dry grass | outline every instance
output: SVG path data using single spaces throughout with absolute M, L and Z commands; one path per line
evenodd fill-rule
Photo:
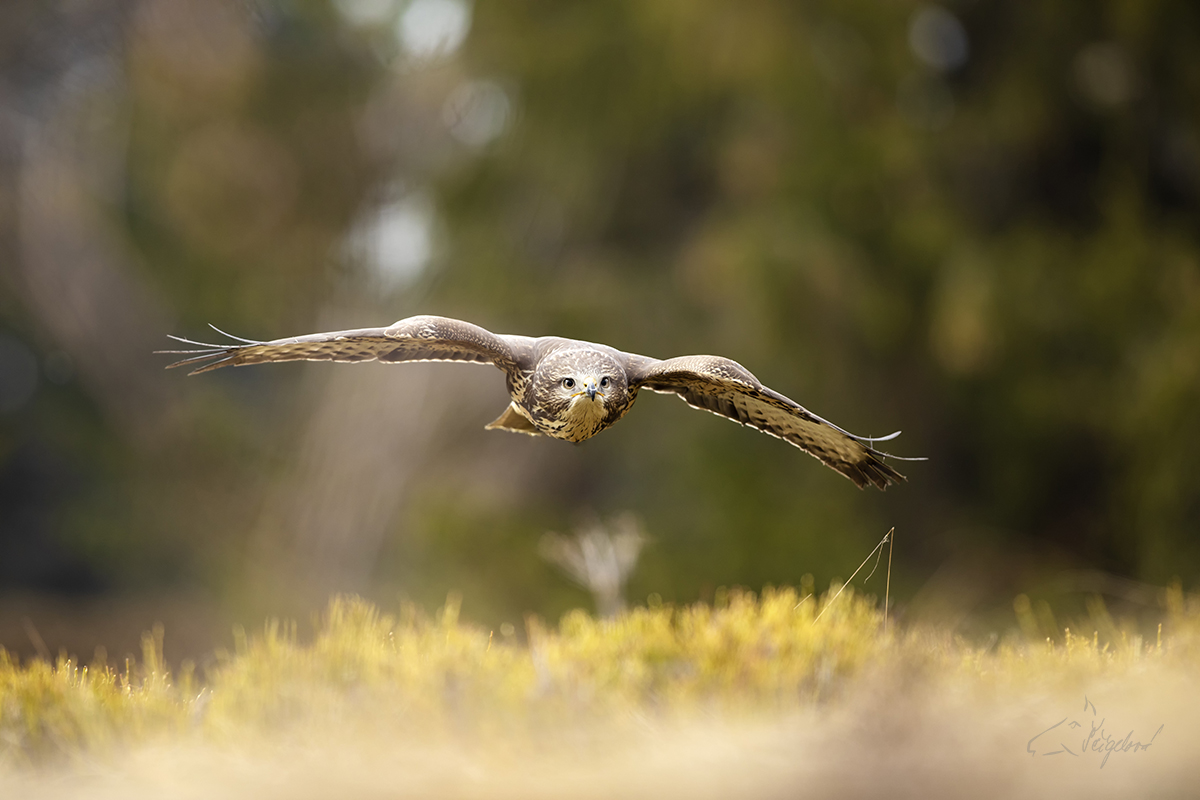
M 1188 796 L 1195 784 L 1200 702 L 1200 611 L 1174 591 L 1161 640 L 1145 641 L 1098 615 L 1095 634 L 1040 641 L 1017 637 L 983 649 L 935 630 L 884 630 L 875 602 L 847 591 L 816 621 L 821 605 L 784 588 L 755 595 L 734 591 L 711 606 L 637 608 L 608 621 L 572 612 L 553 630 L 531 619 L 524 639 L 462 624 L 453 602 L 432 618 L 407 608 L 396 619 L 353 597 L 333 599 L 312 642 L 299 642 L 294 626 L 271 624 L 240 642 L 209 676 L 170 675 L 161 662 L 161 639 L 148 635 L 142 661 L 119 670 L 64 661 L 20 666 L 0 655 L 0 797 L 110 796 L 381 797 L 746 796 L 1074 796 L 1082 794 Z M 1147 741 L 1164 724 L 1149 750 L 1114 752 L 1101 770 L 1102 753 L 1030 755 L 1028 739 L 1063 718 L 1091 725 L 1102 719 L 1111 738 Z M 1088 730 L 1062 727 L 1039 742 L 1084 740 Z

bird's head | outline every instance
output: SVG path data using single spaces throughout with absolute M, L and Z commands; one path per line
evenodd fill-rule
M 595 417 L 598 421 L 611 408 L 624 405 L 627 399 L 628 387 L 625 371 L 615 358 L 598 350 L 580 349 L 563 351 L 550 355 L 539 364 L 534 382 L 541 402 L 556 415 Z

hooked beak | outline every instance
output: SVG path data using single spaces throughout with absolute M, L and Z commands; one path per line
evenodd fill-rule
M 586 394 L 589 400 L 595 400 L 596 396 L 605 397 L 605 393 L 599 389 L 599 382 L 594 376 L 581 380 L 583 387 L 580 391 L 575 392 L 570 396 L 573 398 Z

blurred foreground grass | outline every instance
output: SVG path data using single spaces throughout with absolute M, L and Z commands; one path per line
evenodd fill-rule
M 126 796 L 138 791 L 253 796 L 320 796 L 353 788 L 361 796 L 631 796 L 785 794 L 799 780 L 827 779 L 824 794 L 853 796 L 885 788 L 898 772 L 908 781 L 888 796 L 970 786 L 973 796 L 1037 795 L 1046 788 L 1183 791 L 1196 776 L 1200 604 L 1170 589 L 1163 624 L 1151 641 L 1114 624 L 1097 605 L 1094 630 L 1040 639 L 1028 603 L 1019 597 L 1015 609 L 1026 633 L 978 646 L 936 629 L 886 629 L 874 599 L 846 591 L 816 619 L 833 594 L 804 600 L 792 588 L 721 595 L 713 606 L 636 608 L 608 621 L 573 611 L 554 630 L 531 618 L 525 633 L 488 631 L 460 622 L 454 600 L 433 617 L 407 606 L 396 618 L 357 598 L 332 599 L 311 642 L 300 641 L 295 625 L 270 623 L 258 634 L 245 636 L 203 678 L 187 665 L 171 675 L 161 657 L 161 631 L 146 636 L 141 663 L 84 666 L 70 659 L 19 665 L 0 652 L 0 796 L 64 796 L 80 790 Z M 1151 749 L 1119 752 L 1101 771 L 1099 754 L 1045 758 L 1027 740 L 1064 718 L 1092 723 L 1110 717 L 1112 737 L 1146 741 L 1163 725 Z

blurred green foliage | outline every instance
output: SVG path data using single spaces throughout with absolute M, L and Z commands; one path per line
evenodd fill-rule
M 80 125 L 75 135 L 100 148 L 114 126 L 121 134 L 107 190 L 89 196 L 176 333 L 196 334 L 207 321 L 254 338 L 380 324 L 417 312 L 462 316 L 499 332 L 569 335 L 659 357 L 702 351 L 735 358 L 772 386 L 857 434 L 906 430 L 892 449 L 931 460 L 904 466 L 911 482 L 884 495 L 863 493 L 786 445 L 650 396 L 618 427 L 578 449 L 534 440 L 484 446 L 483 415 L 422 458 L 372 565 L 372 585 L 433 603 L 453 587 L 496 622 L 533 609 L 554 615 L 584 599 L 536 559 L 536 537 L 586 514 L 636 510 L 651 538 L 630 591 L 689 602 L 721 587 L 843 577 L 891 524 L 901 531 L 897 579 L 905 595 L 962 551 L 984 550 L 1019 589 L 1060 567 L 1094 568 L 1155 583 L 1200 574 L 1200 420 L 1200 70 L 1200 11 L 1190 2 L 1068 2 L 1036 7 L 981 0 L 935 7 L 906 2 L 474 2 L 461 51 L 428 62 L 405 56 L 391 33 L 413 3 L 367 23 L 345 12 L 355 3 L 175 4 L 157 11 L 129 6 L 110 23 L 112 64 L 124 79 L 92 91 L 108 127 Z M 154 435 L 137 436 L 106 415 L 84 356 L 59 337 L 15 279 L 0 322 L 39 356 L 44 374 L 62 351 L 74 359 L 76 379 L 46 380 L 30 403 L 0 416 L 0 499 L 7 553 L 21 541 L 47 542 L 38 558 L 9 557 L 8 585 L 71 586 L 85 573 L 107 588 L 195 583 L 234 595 L 256 524 L 268 482 L 289 468 L 315 371 L 340 367 L 275 368 L 202 382 L 162 376 Z M 426 197 L 433 213 L 434 256 L 407 280 L 385 285 L 343 245 L 367 212 L 399 195 Z M 5 80 L 33 97 L 62 95 L 72 53 L 34 74 L 49 57 L 12 45 Z M 454 101 L 465 88 L 501 95 L 507 111 L 499 136 L 455 134 Z M 535 461 L 518 491 L 488 489 L 473 458 L 485 446 L 503 457 L 478 462 L 495 472 L 511 457 Z M 26 5 L 11 18 L 58 42 L 83 36 L 82 22 Z M 17 213 L 6 213 L 6 248 L 27 260 Z M 5 161 L 14 180 L 22 177 L 19 147 Z M 13 189 L 6 210 L 29 199 Z
M 905 426 L 897 451 L 931 457 L 893 497 L 859 496 L 783 448 L 648 400 L 602 443 L 588 444 L 600 466 L 579 479 L 644 512 L 666 563 L 649 554 L 647 585 L 685 597 L 704 581 L 759 583 L 852 564 L 873 531 L 895 521 L 918 553 L 933 557 L 985 537 L 1022 551 L 1160 581 L 1181 573 L 1192 581 L 1199 561 L 1191 533 L 1200 525 L 1200 428 L 1190 410 L 1200 398 L 1200 266 L 1196 236 L 1200 199 L 1199 76 L 1187 55 L 1200 21 L 1187 3 L 1070 5 L 1032 11 L 983 1 L 952 6 L 967 30 L 971 56 L 961 68 L 942 73 L 914 58 L 909 39 L 917 4 L 652 3 L 480 4 L 466 57 L 475 71 L 511 80 L 520 104 L 519 124 L 495 149 L 440 184 L 451 237 L 435 296 L 531 332 L 561 332 L 659 356 L 695 351 L 728 354 L 814 409 L 859 432 Z M 816 542 L 851 529 L 865 534 L 850 547 Z

